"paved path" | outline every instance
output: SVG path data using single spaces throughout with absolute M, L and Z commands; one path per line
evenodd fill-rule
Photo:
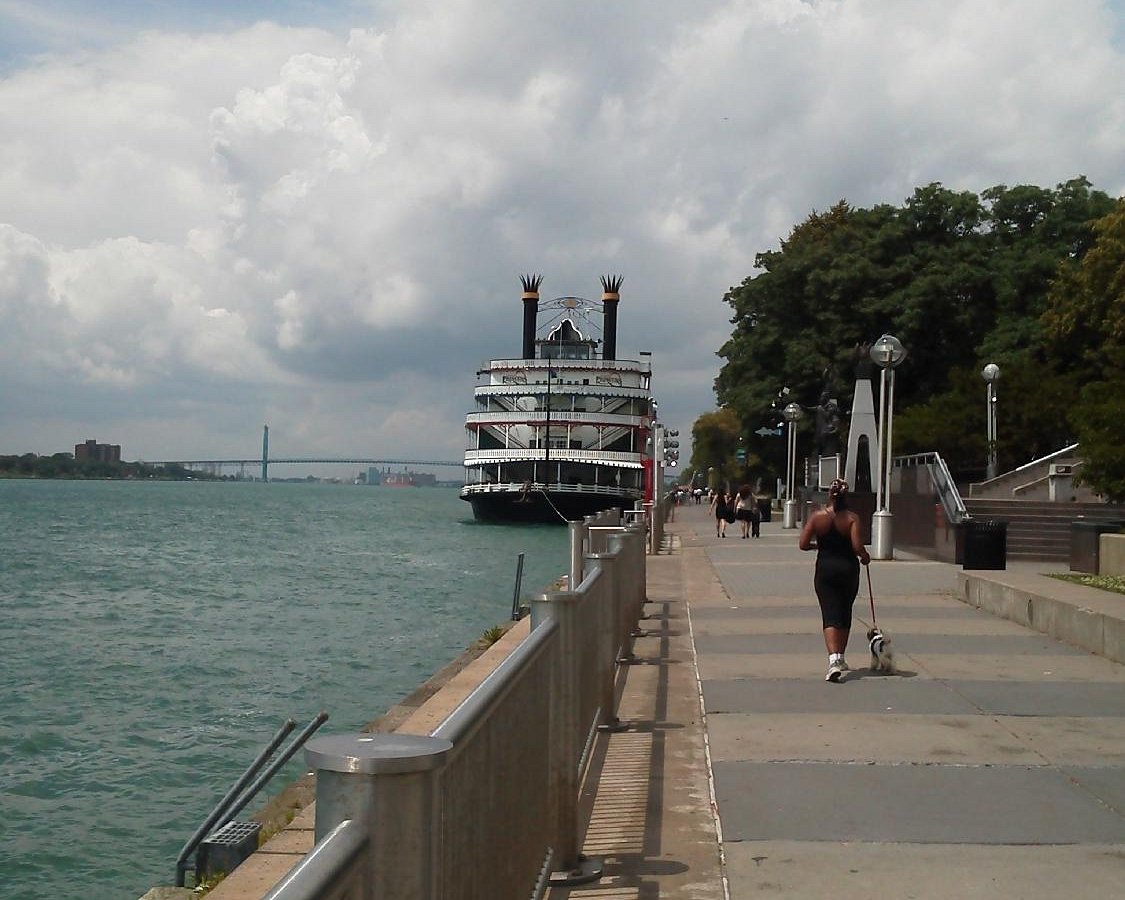
M 870 674 L 863 633 L 871 616 L 863 583 L 848 658 L 854 671 L 843 685 L 823 681 L 827 663 L 812 586 L 813 555 L 796 550 L 797 532 L 766 522 L 760 539 L 716 538 L 705 507 L 688 506 L 669 527 L 669 553 L 650 560 L 650 591 L 657 614 L 652 636 L 637 640 L 637 652 L 649 665 L 630 668 L 623 698 L 623 717 L 635 716 L 636 731 L 613 737 L 620 747 L 648 732 L 673 756 L 644 755 L 658 800 L 635 805 L 644 842 L 630 855 L 606 854 L 607 879 L 569 894 L 574 897 L 722 897 L 724 875 L 732 900 L 774 896 L 790 898 L 941 898 L 1105 898 L 1125 895 L 1125 668 L 969 606 L 954 597 L 957 566 L 921 560 L 876 561 L 871 568 L 879 623 L 894 639 L 901 675 Z M 640 777 L 614 778 L 612 766 L 590 792 L 607 807 Z M 705 708 L 705 730 L 686 677 L 693 651 Z M 708 752 L 722 841 L 717 834 L 709 794 L 699 787 Z M 599 826 L 603 847 L 612 827 Z

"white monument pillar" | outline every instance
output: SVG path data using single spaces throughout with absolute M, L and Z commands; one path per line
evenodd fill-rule
M 870 483 L 874 491 L 880 483 L 880 473 L 878 467 L 881 459 L 878 426 L 875 411 L 871 381 L 866 378 L 859 378 L 856 382 L 851 413 L 845 469 L 845 478 L 852 490 L 856 488 L 856 468 L 858 463 L 860 438 L 866 436 L 868 440 L 868 462 Z

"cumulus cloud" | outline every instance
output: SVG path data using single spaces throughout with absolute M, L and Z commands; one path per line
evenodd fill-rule
M 1082 172 L 1111 194 L 1125 191 L 1124 57 L 1113 41 L 1116 13 L 1098 0 L 1061 5 L 1045 0 L 905 4 L 891 0 L 756 0 L 548 5 L 422 0 L 347 31 L 270 24 L 193 34 L 155 29 L 102 49 L 41 57 L 0 80 L 0 383 L 0 421 L 11 451 L 65 449 L 91 430 L 148 459 L 183 452 L 251 456 L 264 420 L 287 453 L 394 453 L 457 458 L 476 364 L 519 345 L 518 272 L 543 271 L 548 294 L 596 295 L 602 272 L 625 273 L 620 348 L 653 350 L 663 411 L 682 430 L 711 405 L 717 350 L 730 330 L 723 292 L 752 272 L 753 260 L 809 212 L 845 197 L 855 203 L 900 202 L 916 185 L 935 180 L 975 191 L 999 182 L 1051 185 Z

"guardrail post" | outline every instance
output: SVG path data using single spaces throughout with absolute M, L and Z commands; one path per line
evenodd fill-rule
M 590 553 L 587 558 L 599 561 L 605 583 L 604 602 L 599 603 L 597 611 L 598 622 L 597 632 L 600 697 L 599 706 L 601 713 L 598 727 L 599 731 L 614 731 L 622 728 L 616 712 L 616 663 L 618 655 L 623 591 L 621 564 L 621 554 L 616 550 L 610 552 Z M 608 539 L 612 544 L 615 536 L 609 533 Z
M 541 593 L 531 600 L 531 630 L 550 620 L 556 621 L 559 631 L 559 670 L 550 699 L 552 758 L 550 762 L 552 804 L 555 808 L 553 834 L 554 862 L 560 869 L 551 875 L 550 882 L 556 885 L 594 880 L 602 874 L 599 866 L 581 855 L 578 832 L 579 762 L 584 745 L 579 712 L 579 676 L 577 671 L 579 630 L 577 619 L 579 595 L 573 591 Z
M 583 579 L 584 572 L 583 565 L 585 551 L 584 547 L 588 536 L 590 516 L 584 521 L 572 521 L 568 523 L 570 543 L 570 564 L 568 588 L 575 591 Z
M 630 549 L 631 569 L 627 584 L 629 589 L 628 595 L 630 604 L 635 606 L 637 620 L 641 617 L 643 605 L 647 600 L 647 587 L 645 535 L 641 523 L 634 523 L 624 529 Z
M 315 840 L 320 841 L 345 819 L 360 823 L 369 836 L 368 870 L 360 900 L 390 897 L 438 897 L 442 895 L 440 856 L 441 803 L 437 777 L 453 744 L 447 740 L 425 736 L 385 733 L 321 736 L 306 746 L 306 761 L 316 772 Z

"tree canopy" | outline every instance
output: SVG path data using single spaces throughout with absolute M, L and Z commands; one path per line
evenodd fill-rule
M 776 249 L 756 255 L 757 271 L 724 296 L 733 310 L 731 337 L 718 352 L 725 361 L 714 384 L 720 405 L 735 415 L 746 448 L 777 473 L 776 443 L 754 432 L 776 425 L 776 400 L 781 389 L 810 411 L 825 392 L 850 410 L 857 358 L 883 332 L 896 335 L 909 352 L 896 381 L 895 452 L 939 450 L 962 479 L 981 476 L 985 462 L 985 386 L 979 371 L 990 361 L 1001 366 L 999 452 L 1002 469 L 1062 447 L 1082 430 L 1069 415 L 1092 371 L 1110 373 L 1123 345 L 1121 247 L 1121 205 L 1080 176 L 1051 188 L 997 185 L 976 194 L 933 183 L 919 188 L 900 206 L 854 207 L 842 200 L 824 212 L 812 212 Z M 1111 347 L 1098 335 L 1117 334 Z M 693 466 L 711 464 L 693 454 Z M 802 425 L 808 435 L 811 416 Z

